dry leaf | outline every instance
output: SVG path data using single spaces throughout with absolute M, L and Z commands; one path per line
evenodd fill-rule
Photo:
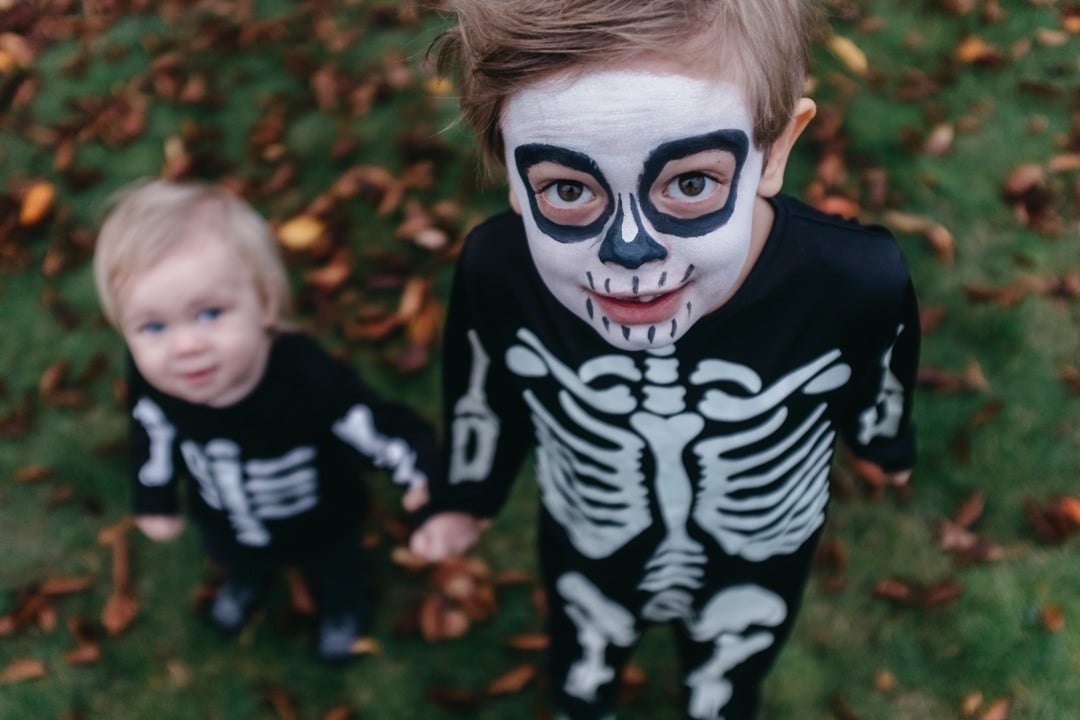
M 1044 605 L 1040 612 L 1040 619 L 1043 626 L 1049 633 L 1057 633 L 1064 629 L 1065 623 L 1065 616 L 1064 609 L 1059 605 Z
M 382 652 L 381 644 L 374 638 L 367 636 L 360 636 L 355 639 L 350 647 L 350 654 L 355 655 L 375 655 Z
M 19 659 L 10 663 L 0 671 L 0 685 L 9 684 L 45 677 L 49 674 L 46 665 L 43 661 L 33 659 Z
M 1011 702 L 1006 698 L 1000 698 L 996 700 L 979 716 L 979 720 L 1007 720 L 1011 709 Z
M 39 588 L 39 592 L 48 597 L 52 597 L 73 594 L 87 590 L 93 583 L 93 576 L 59 576 L 52 578 L 46 579 Z
M 64 661 L 70 665 L 83 665 L 95 663 L 101 659 L 101 648 L 99 644 L 93 643 L 81 644 L 64 652 Z
M 875 674 L 874 683 L 875 688 L 878 692 L 886 694 L 894 691 L 897 684 L 895 676 L 887 669 L 880 669 Z
M 550 639 L 548 635 L 543 633 L 528 633 L 513 636 L 507 639 L 505 644 L 512 649 L 526 651 L 542 651 L 547 649 L 550 644 Z
M 961 709 L 962 714 L 966 717 L 972 716 L 979 710 L 982 705 L 984 698 L 981 692 L 976 691 L 966 694 L 962 702 Z
M 31 226 L 37 224 L 47 215 L 53 204 L 55 197 L 55 186 L 51 183 L 44 181 L 36 181 L 28 190 L 24 196 L 20 207 L 19 222 L 20 226 Z
M 53 476 L 53 471 L 49 468 L 42 466 L 33 465 L 16 469 L 12 476 L 12 482 L 17 483 L 33 483 L 48 479 Z
M 943 156 L 949 151 L 953 142 L 955 135 L 955 127 L 950 123 L 942 123 L 933 128 L 924 144 L 924 152 L 930 156 Z
M 290 567 L 285 570 L 285 577 L 289 592 L 290 600 L 290 608 L 297 613 L 305 615 L 316 615 L 316 603 L 309 587 L 302 573 L 295 568 Z
M 289 694 L 283 689 L 278 687 L 270 687 L 265 690 L 265 697 L 272 707 L 280 720 L 295 720 L 299 717 L 293 700 Z
M 419 313 L 427 299 L 431 282 L 426 278 L 414 276 L 407 281 L 401 296 L 396 314 L 399 319 L 407 322 Z
M 959 526 L 965 529 L 971 527 L 974 523 L 982 514 L 985 507 L 985 495 L 979 491 L 975 491 L 970 494 L 961 504 L 953 516 L 953 521 Z
M 115 636 L 127 629 L 137 616 L 139 605 L 138 599 L 129 594 L 120 592 L 113 592 L 107 600 L 102 612 L 101 618 L 102 624 L 111 635 Z
M 857 76 L 864 77 L 868 74 L 869 66 L 866 56 L 860 48 L 849 38 L 834 34 L 826 41 L 826 45 L 830 52 Z
M 278 240 L 287 248 L 296 251 L 306 250 L 314 245 L 322 236 L 325 231 L 325 224 L 317 218 L 309 215 L 302 215 L 291 219 L 280 226 L 277 231 Z
M 486 689 L 487 694 L 492 696 L 512 694 L 520 692 L 537 674 L 537 667 L 532 664 L 523 664 L 507 671 L 491 682 Z
M 323 720 L 349 720 L 354 717 L 354 712 L 349 706 L 337 706 L 332 708 L 324 715 Z
M 431 564 L 427 559 L 414 553 L 406 547 L 402 546 L 396 546 L 391 552 L 391 558 L 394 563 L 399 566 L 411 570 L 418 570 L 426 567 Z

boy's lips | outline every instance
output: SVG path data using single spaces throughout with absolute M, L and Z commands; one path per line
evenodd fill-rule
M 600 311 L 612 321 L 624 325 L 653 325 L 667 320 L 675 314 L 682 303 L 682 287 L 671 292 L 651 294 L 643 293 L 629 297 L 617 297 L 590 292 Z
M 212 367 L 199 370 L 182 373 L 181 376 L 184 382 L 190 385 L 199 385 L 204 384 L 210 380 L 216 372 L 216 368 Z

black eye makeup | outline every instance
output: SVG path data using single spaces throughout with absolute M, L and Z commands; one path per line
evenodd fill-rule
M 576 242 L 595 237 L 602 231 L 613 211 L 613 202 L 611 190 L 595 162 L 585 154 L 545 144 L 525 144 L 514 149 L 514 156 L 520 178 L 529 190 L 529 200 L 533 215 L 541 231 L 562 243 Z
M 738 180 L 749 149 L 749 139 L 742 130 L 728 129 L 662 144 L 652 151 L 645 162 L 638 189 L 642 212 L 658 232 L 681 237 L 698 237 L 718 229 L 728 221 L 734 209 Z

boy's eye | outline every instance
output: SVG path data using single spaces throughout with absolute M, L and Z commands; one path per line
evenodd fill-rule
M 679 176 L 673 180 L 669 188 L 669 192 L 676 196 L 680 195 L 687 198 L 692 198 L 700 196 L 706 193 L 716 181 L 700 173 L 688 173 Z
M 200 310 L 197 314 L 197 319 L 200 321 L 212 321 L 217 319 L 222 313 L 222 309 L 219 307 L 208 307 Z
M 164 331 L 166 326 L 164 322 L 156 321 L 151 321 L 142 324 L 138 328 L 138 332 L 141 334 L 153 335 L 158 334 Z
M 583 184 L 579 182 L 566 180 L 561 180 L 552 183 L 542 191 L 548 201 L 554 205 L 563 204 L 570 206 L 589 202 L 595 195 Z

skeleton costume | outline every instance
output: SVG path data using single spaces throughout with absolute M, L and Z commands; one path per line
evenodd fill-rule
M 462 510 L 485 518 L 497 514 L 528 450 L 536 446 L 542 499 L 540 554 L 551 607 L 552 668 L 561 706 L 575 718 L 602 717 L 613 709 L 615 680 L 645 624 L 670 621 L 676 628 L 684 668 L 689 718 L 748 718 L 756 711 L 758 685 L 790 631 L 826 511 L 830 461 L 837 432 L 859 456 L 890 470 L 909 469 L 915 460 L 911 408 L 919 335 L 917 308 L 904 261 L 889 233 L 821 214 L 789 197 L 772 199 L 777 218 L 762 253 L 743 285 L 723 306 L 700 319 L 673 344 L 639 350 L 617 349 L 552 296 L 532 261 L 520 216 L 496 216 L 470 234 L 460 259 L 447 322 L 444 371 L 449 447 L 448 477 L 434 486 L 432 510 Z
M 179 512 L 178 486 L 182 470 L 189 474 L 188 505 L 210 556 L 252 585 L 264 584 L 271 569 L 285 563 L 297 563 L 310 575 L 323 614 L 353 612 L 365 606 L 364 563 L 358 533 L 366 513 L 367 492 L 361 477 L 366 469 L 386 468 L 395 483 L 407 486 L 434 476 L 435 444 L 433 428 L 411 411 L 380 399 L 349 367 L 327 355 L 311 338 L 296 332 L 275 337 L 264 376 L 248 397 L 223 409 L 193 404 L 159 392 L 141 377 L 132 361 L 129 365 L 134 510 L 139 515 L 173 515 Z

